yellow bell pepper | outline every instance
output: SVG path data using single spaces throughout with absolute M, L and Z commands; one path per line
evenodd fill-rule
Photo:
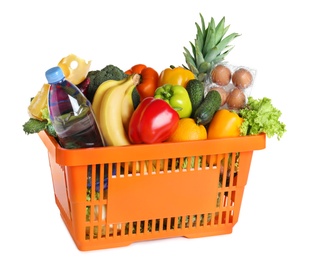
M 180 85 L 184 87 L 186 87 L 186 85 L 188 82 L 190 80 L 195 78 L 195 75 L 189 70 L 185 68 L 181 67 L 175 67 L 171 66 L 170 68 L 167 68 L 163 70 L 160 74 L 159 79 L 159 86 L 162 86 L 166 84 L 175 85 Z
M 240 136 L 240 127 L 243 121 L 243 119 L 236 113 L 232 111 L 225 109 L 219 109 L 214 115 L 208 127 L 207 132 L 207 138 L 210 139 L 222 138 L 231 137 L 235 137 Z

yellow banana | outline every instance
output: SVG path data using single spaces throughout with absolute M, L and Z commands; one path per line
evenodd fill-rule
M 94 96 L 92 103 L 92 108 L 96 118 L 97 122 L 99 123 L 100 118 L 100 114 L 101 102 L 105 92 L 110 88 L 124 83 L 128 78 L 124 78 L 126 79 L 118 80 L 108 80 L 103 82 L 97 89 Z
M 104 94 L 102 100 L 100 110 L 100 118 L 99 123 L 101 131 L 105 141 L 105 144 L 111 146 L 122 146 L 131 144 L 128 138 L 128 135 L 124 127 L 122 117 L 122 104 L 126 93 L 128 89 L 136 86 L 139 82 L 140 76 L 137 74 L 133 74 L 123 83 L 116 86 L 108 89 Z M 141 171 L 139 162 L 137 162 L 135 168 L 137 173 Z M 130 161 L 128 165 L 129 172 L 132 172 L 132 164 Z M 145 162 L 144 161 L 144 173 L 148 170 Z
M 122 101 L 121 107 L 122 105 L 121 114 L 122 120 L 124 128 L 127 133 L 128 130 L 129 122 L 133 112 L 134 112 L 134 107 L 133 103 L 132 94 L 133 91 L 136 86 L 135 85 L 131 85 L 126 91 Z
M 127 133 L 124 128 L 122 120 L 122 102 L 126 91 L 130 86 L 137 85 L 139 81 L 140 76 L 138 74 L 134 74 L 129 76 L 126 81 L 113 87 L 110 87 L 104 94 L 101 101 L 99 123 L 102 134 L 105 140 L 105 144 L 111 146 L 121 146 L 130 144 Z

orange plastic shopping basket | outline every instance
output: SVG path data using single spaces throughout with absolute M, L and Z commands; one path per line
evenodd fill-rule
M 55 200 L 62 218 L 78 249 L 84 251 L 125 246 L 138 241 L 183 236 L 188 238 L 228 234 L 232 232 L 233 226 L 237 223 L 244 191 L 254 150 L 264 149 L 266 144 L 266 134 L 261 135 L 210 140 L 170 143 L 133 145 L 120 147 L 87 148 L 70 150 L 61 148 L 55 139 L 42 130 L 39 135 L 48 150 Z

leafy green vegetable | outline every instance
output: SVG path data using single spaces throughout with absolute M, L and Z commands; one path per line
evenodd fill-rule
M 45 129 L 47 124 L 47 121 L 42 121 L 32 118 L 31 118 L 23 125 L 23 129 L 26 134 L 30 134 L 37 133 Z
M 47 106 L 41 110 L 42 114 L 42 118 L 48 121 L 49 125 L 51 122 L 49 114 L 49 110 Z
M 108 80 L 119 80 L 123 79 L 127 77 L 127 73 L 126 75 L 125 72 L 115 65 L 109 64 L 100 70 L 90 71 L 89 72 L 87 76 L 87 80 L 89 77 L 89 84 L 88 89 L 86 95 L 87 98 L 92 102 L 96 91 L 100 84 Z
M 240 110 L 239 114 L 244 120 L 241 126 L 240 130 L 242 136 L 251 135 L 256 135 L 262 133 L 264 133 L 270 138 L 276 135 L 279 141 L 283 135 L 286 131 L 286 126 L 283 122 L 279 121 L 281 115 L 282 115 L 281 111 L 276 108 L 272 105 L 271 99 L 265 97 L 261 99 L 256 99 L 249 97 L 246 107 Z
M 23 129 L 26 134 L 33 134 L 41 132 L 39 131 L 45 130 L 51 135 L 55 137 L 57 136 L 55 130 L 50 121 L 46 120 L 40 120 L 32 118 L 28 118 L 30 119 L 23 125 Z

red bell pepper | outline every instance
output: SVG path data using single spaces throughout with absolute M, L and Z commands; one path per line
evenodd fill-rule
M 128 133 L 130 142 L 135 144 L 144 143 L 150 144 L 155 143 L 160 143 L 166 141 L 170 136 L 174 132 L 178 126 L 179 119 L 180 119 L 179 115 L 166 101 L 152 97 L 148 97 L 141 101 L 136 109 L 133 113 L 130 120 L 129 125 Z
M 135 65 L 130 69 L 125 72 L 126 74 L 130 75 L 135 73 L 140 75 L 141 77 L 140 82 L 137 86 L 136 88 L 140 96 L 140 100 L 142 101 L 145 97 L 153 97 L 155 91 L 158 86 L 158 82 L 159 76 L 157 71 L 152 68 L 147 66 L 143 64 L 138 64 L 136 65 Z

